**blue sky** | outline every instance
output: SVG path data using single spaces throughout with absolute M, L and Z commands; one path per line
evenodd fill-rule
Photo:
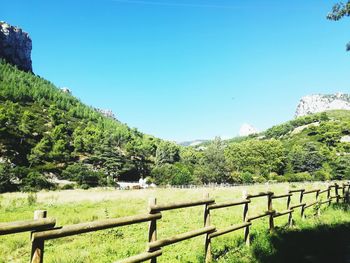
M 244 123 L 249 123 L 261 130 L 292 118 L 300 96 L 316 93 L 350 92 L 349 75 L 350 53 L 345 53 L 345 45 L 350 39 L 350 18 L 334 23 L 324 18 L 336 1 L 296 0 L 292 1 L 280 0 L 253 0 L 249 1 L 227 0 L 99 0 L 94 1 L 62 0 L 58 1 L 30 0 L 12 0 L 1 2 L 0 19 L 21 27 L 31 35 L 33 42 L 32 60 L 35 73 L 62 87 L 69 87 L 83 102 L 96 107 L 113 110 L 119 120 L 146 133 L 162 138 L 177 141 L 212 138 L 216 136 L 232 137 L 238 134 L 239 127 Z

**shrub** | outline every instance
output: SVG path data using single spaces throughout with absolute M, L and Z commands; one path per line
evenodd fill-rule
M 174 185 L 184 185 L 193 183 L 193 178 L 192 174 L 190 170 L 185 164 L 180 163 L 177 163 L 173 164 L 165 164 L 161 166 L 157 166 L 152 170 L 151 174 L 154 179 L 155 183 L 161 185 L 169 184 Z
M 287 181 L 294 182 L 311 181 L 313 180 L 313 178 L 310 174 L 309 172 L 302 172 L 298 173 L 294 173 L 286 174 L 285 176 L 287 180 Z
M 28 193 L 27 200 L 28 205 L 31 206 L 37 203 L 37 194 L 32 192 L 30 193 Z
M 64 190 L 69 190 L 74 189 L 74 184 L 66 184 L 62 186 L 61 189 Z
M 43 175 L 38 172 L 31 172 L 24 178 L 23 178 L 21 186 L 21 190 L 27 192 L 34 192 L 43 189 L 54 189 L 55 185 L 47 180 Z
M 62 177 L 68 179 L 72 179 L 77 182 L 79 186 L 86 188 L 100 186 L 104 186 L 108 184 L 107 179 L 107 178 L 104 174 L 104 173 L 98 171 L 94 171 L 90 169 L 85 165 L 80 163 L 75 163 L 77 164 L 69 165 L 62 173 Z

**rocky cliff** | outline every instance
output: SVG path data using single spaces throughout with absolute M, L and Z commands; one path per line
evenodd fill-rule
M 332 110 L 350 110 L 350 94 L 336 93 L 337 94 L 320 95 L 322 94 L 310 95 L 302 97 L 298 105 L 296 110 L 295 117 L 305 116 L 306 115 L 325 111 Z
M 3 59 L 9 63 L 17 66 L 21 70 L 29 72 L 32 72 L 32 64 L 31 57 L 32 41 L 28 34 L 18 27 L 12 26 L 4 22 L 0 21 L 0 59 Z

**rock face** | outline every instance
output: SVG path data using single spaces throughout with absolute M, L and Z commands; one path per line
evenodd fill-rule
M 320 95 L 322 94 L 310 95 L 301 98 L 296 110 L 295 117 L 305 116 L 305 115 L 332 110 L 350 110 L 350 94 L 336 93 L 337 94 Z
M 29 72 L 32 72 L 32 64 L 31 57 L 32 43 L 31 39 L 28 34 L 21 29 L 17 27 L 12 26 L 4 22 L 0 21 L 0 58 L 3 59 L 9 63 L 17 66 L 21 70 Z
M 249 124 L 246 123 L 244 124 L 240 127 L 239 134 L 239 136 L 247 136 L 249 135 L 258 133 L 258 130 L 256 128 Z
M 106 109 L 98 109 L 98 108 L 95 110 L 99 112 L 106 117 L 114 119 L 116 119 L 116 117 L 113 112 L 112 110 Z

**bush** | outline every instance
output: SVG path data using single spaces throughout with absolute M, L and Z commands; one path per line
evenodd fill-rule
M 74 189 L 74 184 L 66 184 L 62 186 L 61 189 L 64 190 L 69 190 Z
M 6 164 L 0 164 L 0 193 L 13 191 L 17 189 L 17 187 L 13 182 L 13 181 L 15 178 L 11 170 L 11 169 L 10 165 Z
M 309 172 L 299 172 L 301 173 L 296 173 L 286 174 L 285 176 L 287 180 L 287 181 L 292 182 L 296 182 L 309 181 L 313 181 L 313 177 L 311 176 Z
M 52 183 L 47 180 L 43 175 L 38 172 L 31 172 L 24 178 L 23 178 L 21 186 L 21 190 L 27 192 L 34 192 L 38 191 L 42 189 L 53 189 L 55 188 L 55 184 Z
M 27 197 L 27 202 L 29 206 L 31 206 L 37 203 L 37 194 L 35 193 L 29 193 Z
M 107 178 L 102 172 L 90 170 L 86 165 L 79 163 L 75 163 L 77 164 L 69 165 L 62 173 L 62 177 L 66 179 L 71 179 L 77 182 L 78 185 L 82 187 L 84 184 L 84 188 L 94 187 L 99 186 L 104 186 L 108 185 Z
M 185 185 L 193 183 L 193 178 L 192 174 L 190 170 L 185 164 L 180 163 L 176 163 L 174 164 L 165 164 L 161 166 L 157 166 L 152 170 L 151 174 L 154 179 L 155 183 L 159 185 L 164 185 L 168 184 L 175 185 Z

